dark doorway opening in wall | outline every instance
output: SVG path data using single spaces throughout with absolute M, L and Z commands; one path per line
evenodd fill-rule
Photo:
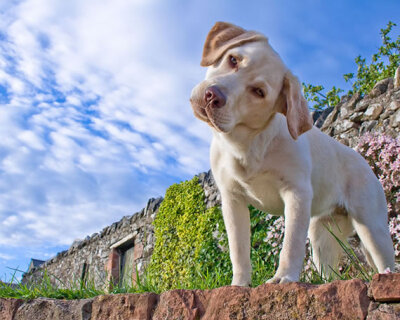
M 87 284 L 88 276 L 88 267 L 89 267 L 87 263 L 85 262 L 84 261 L 82 268 L 80 280 L 81 281 L 81 285 L 85 284 L 85 285 Z
M 132 287 L 135 272 L 134 263 L 134 243 L 133 238 L 130 242 L 129 240 L 117 248 L 120 254 L 120 273 L 119 282 L 120 286 L 125 287 Z

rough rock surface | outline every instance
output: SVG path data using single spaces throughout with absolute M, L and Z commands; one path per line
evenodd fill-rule
M 69 320 L 87 320 L 91 319 L 91 310 L 92 300 L 88 299 L 78 300 L 58 300 L 52 299 L 41 298 L 22 303 L 16 311 L 14 317 L 9 320 L 31 320 L 35 319 L 39 320 L 52 320 L 56 319 Z
M 119 294 L 115 295 L 99 296 L 93 299 L 92 312 L 91 319 L 101 320 L 118 319 L 152 319 L 152 315 L 154 311 L 154 307 L 157 305 L 158 295 L 153 293 L 147 293 L 143 294 Z
M 361 134 L 370 131 L 383 132 L 396 138 L 400 132 L 400 87 L 395 87 L 393 78 L 388 78 L 378 82 L 374 87 L 369 94 L 362 98 L 359 94 L 355 94 L 351 97 L 346 96 L 342 97 L 341 101 L 334 108 L 330 108 L 323 111 L 313 113 L 314 124 L 327 134 L 347 145 L 354 147 L 357 143 Z
M 400 319 L 400 304 L 387 304 L 371 303 L 368 313 L 367 320 L 391 320 Z
M 120 221 L 114 223 L 110 226 L 106 227 L 101 231 L 83 240 L 75 241 L 68 250 L 58 253 L 57 256 L 47 261 L 38 268 L 34 268 L 31 272 L 24 274 L 23 283 L 34 283 L 42 278 L 44 269 L 47 269 L 47 273 L 52 276 L 50 279 L 58 279 L 61 281 L 57 285 L 62 287 L 64 283 L 78 282 L 83 279 L 93 281 L 97 288 L 105 286 L 107 277 L 107 267 L 112 250 L 111 246 L 127 236 L 131 236 L 135 247 L 134 252 L 134 263 L 139 272 L 143 271 L 151 256 L 154 246 L 154 229 L 152 223 L 163 199 L 161 198 L 150 199 L 145 208 L 139 212 L 132 215 L 123 217 Z
M 19 299 L 0 298 L 0 319 L 5 320 L 10 320 L 14 319 L 14 316 L 19 307 L 23 302 L 23 300 Z
M 91 320 L 166 319 L 204 319 L 208 320 L 249 319 L 259 320 L 266 319 L 299 319 L 303 320 L 314 319 L 367 319 L 372 320 L 400 319 L 400 303 L 380 303 L 375 299 L 374 288 L 380 285 L 384 285 L 390 278 L 392 288 L 398 288 L 400 278 L 399 274 L 389 277 L 382 275 L 373 278 L 368 295 L 368 285 L 361 280 L 337 281 L 322 285 L 314 285 L 302 283 L 274 284 L 264 284 L 256 288 L 248 288 L 232 286 L 228 286 L 210 290 L 173 290 L 158 295 L 153 293 L 135 294 L 123 294 L 100 296 L 91 299 L 67 301 L 41 298 L 36 300 L 26 301 L 15 299 L 0 299 L 0 320 L 23 320 L 27 319 L 44 320 Z
M 373 280 L 371 284 L 371 293 L 375 301 L 384 302 L 400 302 L 400 273 L 390 273 L 386 274 L 377 274 L 373 276 Z

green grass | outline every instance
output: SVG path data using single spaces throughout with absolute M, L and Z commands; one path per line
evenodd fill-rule
M 85 282 L 79 281 L 66 285 L 56 286 L 54 282 L 62 283 L 61 282 L 45 272 L 42 281 L 33 286 L 18 284 L 13 286 L 0 282 L 0 298 L 15 298 L 28 300 L 42 297 L 58 299 L 79 299 L 92 298 L 99 295 L 125 293 L 141 293 L 148 292 L 161 293 L 159 286 L 148 276 L 146 272 L 142 275 L 137 275 L 137 282 L 127 287 L 123 287 L 109 283 L 104 283 L 101 288 L 97 288 L 93 282 L 87 281 Z M 367 270 L 359 260 L 348 243 L 344 243 L 337 239 L 344 250 L 348 262 L 340 271 L 333 270 L 331 278 L 327 279 L 313 268 L 306 274 L 302 273 L 300 281 L 315 284 L 320 284 L 330 282 L 337 279 L 346 280 L 357 278 L 367 281 L 371 280 L 372 270 Z M 189 283 L 176 286 L 174 289 L 198 289 L 203 290 L 217 288 L 223 286 L 229 285 L 231 280 L 231 275 L 217 269 L 211 274 L 203 274 L 198 271 L 198 276 Z M 276 262 L 265 264 L 261 257 L 257 257 L 253 261 L 253 266 L 252 287 L 256 287 L 264 283 L 273 276 L 277 264 Z M 109 290 L 105 290 L 108 286 Z

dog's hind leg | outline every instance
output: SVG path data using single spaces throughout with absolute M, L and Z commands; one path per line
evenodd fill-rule
M 372 267 L 376 268 L 378 272 L 383 273 L 388 267 L 392 272 L 394 269 L 394 252 L 393 245 L 385 215 L 385 218 L 381 219 L 364 219 L 363 221 L 353 218 L 352 221 L 354 227 L 366 251 L 367 260 Z
M 345 242 L 351 234 L 353 230 L 353 227 L 349 218 L 343 209 L 339 209 L 340 214 L 334 214 L 327 216 L 319 217 L 315 217 L 311 219 L 309 231 L 309 236 L 312 247 L 312 255 L 313 261 L 320 274 L 323 274 L 327 279 L 331 276 L 333 272 L 332 270 L 337 270 L 338 264 L 343 251 L 342 247 L 340 245 L 339 241 Z

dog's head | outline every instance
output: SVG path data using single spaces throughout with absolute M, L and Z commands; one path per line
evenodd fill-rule
M 213 128 L 219 132 L 230 133 L 238 127 L 244 127 L 252 131 L 262 131 L 276 112 L 282 113 L 286 116 L 289 132 L 294 139 L 311 128 L 312 123 L 307 104 L 302 94 L 300 85 L 298 81 L 285 66 L 277 53 L 271 48 L 266 37 L 259 33 L 248 31 L 229 23 L 217 22 L 208 34 L 204 47 L 201 65 L 209 67 L 206 75 L 206 79 L 194 88 L 190 99 L 195 116 L 206 122 Z

